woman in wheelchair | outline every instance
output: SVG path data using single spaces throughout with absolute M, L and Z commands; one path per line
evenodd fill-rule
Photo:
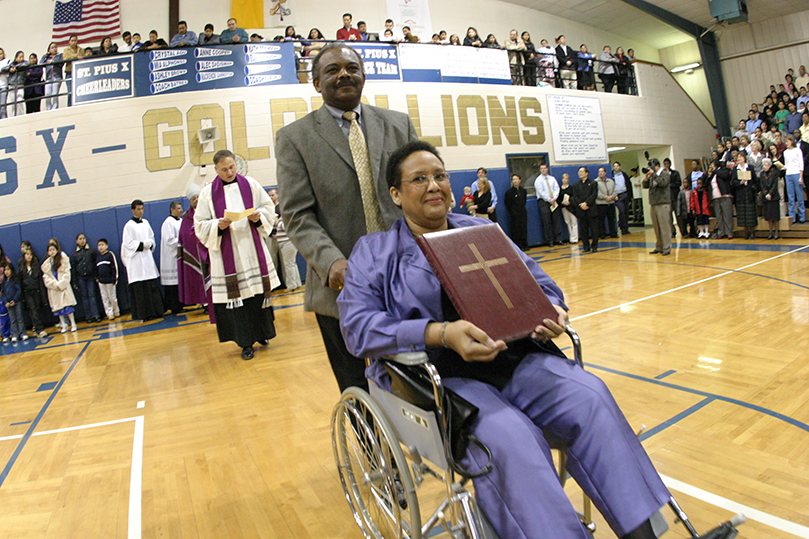
M 469 216 L 449 213 L 451 194 L 449 178 L 436 148 L 420 140 L 401 147 L 390 157 L 387 173 L 390 195 L 405 215 L 386 232 L 367 235 L 357 243 L 350 257 L 344 287 L 338 301 L 342 330 L 348 350 L 357 357 L 376 357 L 425 349 L 448 387 L 480 409 L 471 432 L 491 450 L 493 471 L 474 480 L 477 502 L 501 539 L 589 538 L 559 481 L 549 449 L 562 446 L 568 453 L 567 469 L 598 508 L 618 537 L 635 539 L 656 537 L 650 520 L 671 496 L 603 381 L 570 362 L 551 340 L 563 333 L 568 317 L 561 290 L 532 259 L 517 250 L 559 313 L 556 320 L 539 320 L 532 336 L 509 344 L 495 340 L 467 321 L 461 320 L 413 237 L 429 232 L 476 225 L 484 222 Z M 481 469 L 488 463 L 482 451 L 470 445 L 461 464 L 471 470 Z M 381 387 L 388 387 L 386 370 L 375 361 L 365 373 Z

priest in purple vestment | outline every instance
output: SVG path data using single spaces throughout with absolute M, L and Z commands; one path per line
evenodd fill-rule
M 349 352 L 358 357 L 376 357 L 403 352 L 426 350 L 448 387 L 480 409 L 471 431 L 491 449 L 493 471 L 474 480 L 476 499 L 500 537 L 509 539 L 551 537 L 555 539 L 590 538 L 559 482 L 549 448 L 564 447 L 568 455 L 568 471 L 596 505 L 618 537 L 625 539 L 650 539 L 659 535 L 659 509 L 669 501 L 670 495 L 604 382 L 567 360 L 551 339 L 562 334 L 568 318 L 562 291 L 534 261 L 515 247 L 558 311 L 558 320 L 539 320 L 532 336 L 512 343 L 496 342 L 471 323 L 460 319 L 452 304 L 443 296 L 439 282 L 413 237 L 428 232 L 481 224 L 476 218 L 448 213 L 451 199 L 449 177 L 435 147 L 415 140 L 390 155 L 387 174 L 392 200 L 403 209 L 404 217 L 395 222 L 389 231 L 366 235 L 358 241 L 350 257 L 343 290 L 337 299 L 341 328 Z M 478 447 L 469 447 L 461 464 L 471 470 L 480 470 L 488 461 Z M 375 361 L 365 373 L 382 387 L 387 387 L 384 368 Z
M 189 200 L 190 206 L 182 217 L 179 235 L 178 257 L 179 295 L 180 302 L 185 305 L 211 305 L 210 288 L 210 275 L 207 250 L 198 239 L 194 230 L 194 217 L 201 188 L 198 184 L 191 184 L 186 191 L 186 196 Z M 212 323 L 215 322 L 213 309 L 209 308 L 208 312 Z

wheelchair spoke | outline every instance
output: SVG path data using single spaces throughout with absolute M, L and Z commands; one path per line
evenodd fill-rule
M 410 465 L 403 453 L 398 439 L 386 416 L 368 394 L 359 389 L 354 388 L 346 391 L 333 412 L 332 421 L 333 446 L 341 480 L 356 522 L 367 539 L 422 539 L 418 502 L 410 473 Z

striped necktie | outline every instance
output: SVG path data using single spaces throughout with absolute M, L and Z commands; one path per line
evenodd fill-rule
M 357 120 L 357 113 L 353 111 L 345 111 L 342 117 L 351 122 L 349 134 L 349 144 L 355 168 L 359 182 L 367 233 L 377 232 L 384 230 L 382 218 L 376 194 L 376 190 L 372 176 L 368 149 L 364 135 Z

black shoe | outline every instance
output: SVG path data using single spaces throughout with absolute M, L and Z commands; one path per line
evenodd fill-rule
M 658 254 L 662 252 L 661 250 L 655 249 L 651 251 L 650 250 L 649 254 Z
M 770 233 L 767 238 L 767 240 L 773 240 L 774 237 L 772 233 Z
M 587 248 L 582 249 L 582 253 L 587 253 L 591 252 L 591 250 L 588 246 Z
M 594 253 L 596 253 L 597 252 L 597 248 L 593 247 L 591 252 Z
M 664 256 L 670 255 L 671 253 L 671 251 L 667 249 L 667 250 L 662 251 L 661 255 Z
M 552 242 L 551 242 L 548 244 L 549 248 L 553 248 L 554 247 L 554 243 Z
M 267 346 L 269 344 L 269 340 L 267 339 L 263 339 L 256 342 L 259 342 L 257 343 L 263 346 Z
M 611 238 L 615 238 L 617 239 L 619 237 L 618 234 L 615 234 L 610 236 Z
M 249 347 L 245 347 L 242 349 L 241 358 L 244 360 L 249 360 L 253 359 L 254 355 L 254 350 L 252 346 L 247 346 Z

